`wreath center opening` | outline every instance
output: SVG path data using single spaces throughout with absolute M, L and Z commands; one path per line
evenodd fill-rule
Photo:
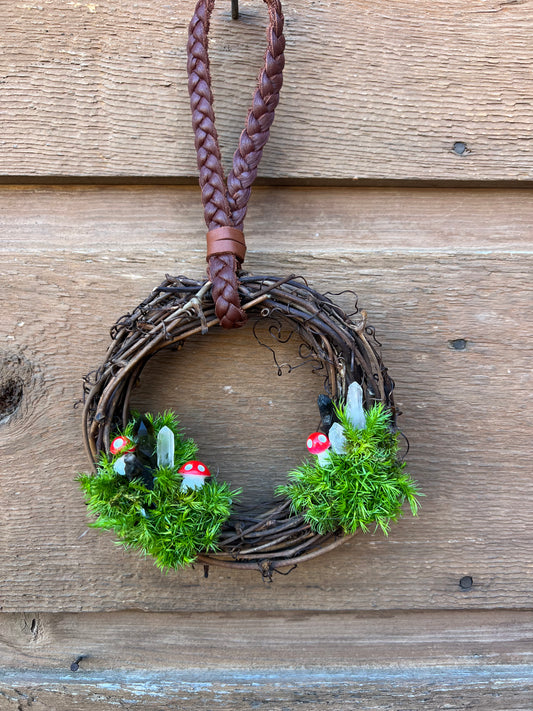
M 140 412 L 161 412 L 167 409 L 175 412 L 187 437 L 191 437 L 198 445 L 200 458 L 233 488 L 243 490 L 239 499 L 244 506 L 272 500 L 275 487 L 286 482 L 287 472 L 297 466 L 306 455 L 305 443 L 308 434 L 319 427 L 320 418 L 316 403 L 323 386 L 320 376 L 312 372 L 319 364 L 314 360 L 303 360 L 299 351 L 303 342 L 289 326 L 267 317 L 257 316 L 245 328 L 230 332 L 217 327 L 211 328 L 207 336 L 198 335 L 186 340 L 178 355 L 173 348 L 160 350 L 145 366 L 138 385 L 132 392 L 130 408 Z

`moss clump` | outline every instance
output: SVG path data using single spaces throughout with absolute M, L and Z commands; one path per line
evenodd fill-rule
M 414 516 L 418 507 L 417 496 L 421 495 L 416 484 L 404 470 L 405 464 L 398 461 L 398 434 L 390 428 L 390 412 L 379 402 L 366 413 L 366 429 L 356 429 L 350 423 L 343 408 L 337 408 L 337 414 L 342 425 L 347 442 L 345 455 L 330 453 L 328 461 L 321 466 L 317 460 L 305 463 L 290 473 L 288 483 L 277 488 L 277 493 L 289 497 L 294 512 L 301 513 L 314 531 L 321 534 L 342 530 L 346 533 L 353 533 L 359 528 L 366 532 L 372 524 L 377 524 L 387 535 L 391 521 L 396 521 L 402 514 L 402 505 L 407 500 Z
M 154 489 L 148 489 L 140 479 L 129 480 L 115 472 L 113 465 L 120 453 L 109 459 L 105 454 L 101 454 L 95 475 L 80 474 L 77 478 L 84 493 L 89 512 L 97 518 L 90 526 L 101 529 L 112 530 L 124 547 L 138 550 L 142 554 L 152 556 L 160 569 L 174 569 L 192 564 L 200 552 L 212 552 L 217 550 L 217 541 L 221 528 L 230 515 L 232 500 L 239 492 L 230 490 L 227 484 L 216 482 L 212 476 L 200 489 L 181 491 L 182 476 L 177 473 L 182 464 L 193 458 L 197 451 L 197 446 L 192 440 L 184 438 L 173 413 L 167 412 L 156 417 L 146 415 L 154 425 L 155 436 L 164 425 L 168 426 L 175 434 L 175 465 L 171 468 L 160 467 L 154 470 Z M 133 418 L 123 431 L 115 434 L 131 438 L 135 421 Z

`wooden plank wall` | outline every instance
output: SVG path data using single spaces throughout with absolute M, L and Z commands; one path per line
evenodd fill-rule
M 425 491 L 420 517 L 403 519 L 388 537 L 361 534 L 334 551 L 266 584 L 257 573 L 194 569 L 163 575 L 151 563 L 115 546 L 111 537 L 88 529 L 84 505 L 73 476 L 88 466 L 82 447 L 78 408 L 82 376 L 101 362 L 113 321 L 141 301 L 166 273 L 202 275 L 204 230 L 192 143 L 184 67 L 186 28 L 194 2 L 21 0 L 2 6 L 0 184 L 0 300 L 0 709 L 247 709 L 491 709 L 531 709 L 533 690 L 531 458 L 532 150 L 531 0 L 454 0 L 446 2 L 323 0 L 287 2 L 287 65 L 282 100 L 247 217 L 248 269 L 254 273 L 303 274 L 317 290 L 354 290 L 383 344 L 383 357 L 396 382 L 402 429 L 410 441 L 409 469 Z M 302 454 L 301 442 L 316 423 L 315 400 L 322 383 L 304 368 L 278 377 L 271 355 L 245 331 L 212 334 L 154 362 L 135 395 L 135 405 L 152 410 L 174 408 L 208 460 L 251 499 L 268 496 Z M 241 19 L 230 21 L 230 2 L 219 2 L 214 14 L 211 48 L 219 128 L 227 162 L 237 139 L 263 51 L 266 10 L 258 0 L 240 0 Z M 355 298 L 344 292 L 337 299 L 348 310 Z M 282 359 L 296 357 L 291 343 Z M 81 655 L 78 672 L 69 665 Z

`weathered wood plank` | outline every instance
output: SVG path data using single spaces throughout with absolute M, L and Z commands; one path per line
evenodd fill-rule
M 362 252 L 425 252 L 435 254 L 493 250 L 517 252 L 529 251 L 531 247 L 531 225 L 533 221 L 533 192 L 528 189 L 499 190 L 452 188 L 322 188 L 254 187 L 245 227 L 248 247 L 247 263 L 255 252 L 323 255 L 343 250 Z M 205 250 L 205 226 L 198 186 L 86 186 L 28 186 L 0 186 L 0 217 L 3 234 L 0 251 L 27 253 L 65 250 L 89 252 L 130 252 L 149 247 L 161 256 L 162 270 L 184 250 L 197 255 L 199 265 Z M 122 264 L 124 255 L 114 256 Z
M 82 655 L 78 677 L 110 670 L 195 670 L 199 669 L 259 672 L 266 669 L 336 670 L 349 667 L 426 666 L 482 667 L 488 665 L 527 665 L 533 663 L 533 618 L 530 611 L 444 611 L 369 613 L 337 612 L 326 613 L 287 611 L 280 614 L 266 611 L 247 612 L 197 613 L 192 609 L 183 613 L 144 613 L 133 611 L 106 613 L 50 614 L 43 613 L 3 614 L 0 618 L 0 668 L 68 672 L 72 661 Z
M 287 64 L 282 98 L 271 140 L 261 167 L 261 175 L 269 177 L 362 180 L 532 180 L 533 158 L 529 129 L 533 120 L 530 34 L 532 25 L 531 1 L 461 0 L 422 3 L 412 0 L 364 2 L 349 0 L 307 2 L 295 0 L 286 6 Z M 23 0 L 0 6 L 3 45 L 0 69 L 3 103 L 0 174 L 16 176 L 191 176 L 196 174 L 185 72 L 186 29 L 195 1 L 176 3 L 110 1 L 65 3 L 52 0 L 38 4 Z M 219 129 L 227 162 L 233 153 L 262 57 L 266 14 L 262 2 L 241 0 L 241 21 L 231 21 L 228 0 L 217 5 L 212 31 L 211 52 Z
M 266 587 L 255 573 L 235 574 L 213 569 L 207 582 L 198 570 L 163 576 L 148 562 L 113 547 L 110 537 L 86 531 L 84 508 L 72 474 L 86 465 L 79 436 L 79 417 L 71 406 L 80 394 L 80 377 L 102 359 L 110 322 L 140 301 L 166 272 L 200 274 L 203 266 L 202 248 L 187 235 L 200 233 L 197 215 L 170 211 L 171 189 L 40 191 L 7 191 L 2 230 L 13 237 L 0 260 L 4 289 L 4 356 L 13 368 L 22 366 L 26 390 L 18 413 L 2 426 L 2 548 L 0 592 L 4 611 L 62 611 L 123 609 L 190 610 L 191 594 L 200 610 L 276 609 L 521 608 L 531 606 L 530 426 L 531 422 L 529 358 L 531 287 L 529 216 L 531 204 L 524 193 L 511 192 L 448 191 L 438 211 L 425 191 L 263 191 L 278 198 L 274 216 L 257 204 L 249 233 L 273 235 L 290 213 L 297 193 L 307 196 L 309 208 L 291 232 L 290 247 L 269 241 L 267 248 L 253 247 L 247 267 L 258 272 L 304 272 L 318 289 L 355 287 L 384 344 L 386 362 L 398 383 L 397 399 L 405 414 L 401 425 L 412 443 L 408 466 L 427 493 L 420 520 L 403 520 L 386 541 L 379 535 L 358 538 Z M 210 462 L 254 495 L 270 493 L 273 481 L 302 457 L 300 444 L 315 419 L 314 398 L 321 384 L 301 370 L 278 379 L 269 356 L 246 332 L 214 335 L 175 358 L 165 378 L 155 371 L 137 395 L 139 405 L 174 407 Z M 338 226 L 328 218 L 332 203 L 353 227 L 338 239 Z M 398 210 L 392 227 L 379 227 L 388 197 Z M 459 215 L 451 245 L 443 206 Z M 223 407 L 228 445 L 219 443 L 221 420 L 213 408 Z M 142 228 L 126 229 L 151 202 Z M 274 453 L 268 439 L 277 431 L 286 439 Z M 459 580 L 467 574 L 474 578 L 471 590 L 460 589 Z M 403 248 L 412 213 L 421 215 Z M 510 235 L 502 235 L 505 213 L 512 215 Z M 462 352 L 450 348 L 450 340 L 466 339 Z M 348 308 L 351 298 L 345 294 L 338 300 Z M 314 220 L 321 214 L 319 239 Z M 249 470 L 262 471 L 250 482 Z M 366 219 L 357 220 L 359 205 Z
M 532 646 L 533 627 L 530 613 L 502 611 L 478 612 L 456 612 L 348 614 L 285 613 L 155 614 L 128 612 L 110 614 L 4 615 L 0 618 L 0 709 L 99 709 L 128 705 L 157 710 L 185 704 L 189 708 L 247 709 L 260 706 L 281 711 L 288 708 L 335 709 L 464 708 L 481 710 L 528 709 L 533 685 Z M 70 672 L 71 662 L 83 655 L 77 672 Z
M 247 711 L 252 708 L 265 708 L 271 711 L 287 711 L 300 708 L 310 711 L 369 709 L 380 711 L 452 709 L 474 711 L 530 711 L 533 688 L 530 667 L 505 667 L 491 666 L 480 669 L 434 668 L 417 667 L 407 671 L 394 669 L 362 669 L 333 673 L 317 672 L 313 674 L 298 670 L 283 671 L 277 674 L 267 670 L 260 674 L 240 674 L 231 669 L 219 674 L 200 669 L 194 674 L 168 673 L 153 675 L 148 673 L 112 672 L 106 675 L 87 675 L 85 682 L 78 679 L 30 672 L 6 672 L 0 683 L 0 709 L 8 711 L 73 711 L 106 711 L 110 708 L 141 708 L 145 711 L 162 711 L 185 707 L 193 711 L 216 708 L 221 711 Z

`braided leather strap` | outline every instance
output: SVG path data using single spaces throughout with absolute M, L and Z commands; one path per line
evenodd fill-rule
M 264 0 L 268 7 L 270 25 L 267 31 L 267 47 L 264 66 L 259 75 L 258 83 L 233 162 L 233 167 L 226 185 L 214 115 L 208 52 L 208 37 L 210 18 L 216 0 L 199 0 L 189 27 L 188 58 L 189 90 L 201 189 L 205 220 L 209 231 L 224 227 L 234 228 L 242 233 L 244 219 L 251 190 L 274 117 L 274 112 L 279 100 L 284 62 L 283 16 L 279 0 Z M 247 318 L 240 306 L 237 271 L 244 255 L 240 245 L 235 251 L 227 241 L 223 242 L 223 251 L 208 255 L 208 274 L 212 284 L 212 293 L 218 318 L 224 328 L 243 326 Z M 245 243 L 243 237 L 238 242 Z
M 245 123 L 245 127 L 240 136 L 238 148 L 233 157 L 233 168 L 227 179 L 230 210 L 235 227 L 242 230 L 252 185 L 256 177 L 264 146 L 268 142 L 270 128 L 274 120 L 274 113 L 279 101 L 279 96 L 282 85 L 282 73 L 284 66 L 284 58 L 285 40 L 283 34 L 284 20 L 279 0 L 272 1 L 266 0 L 268 6 L 270 25 L 267 30 L 267 47 L 264 66 L 260 73 L 256 90 Z

